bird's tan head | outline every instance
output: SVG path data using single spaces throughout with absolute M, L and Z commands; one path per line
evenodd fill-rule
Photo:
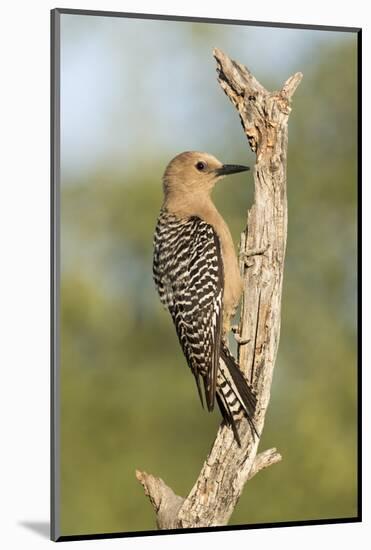
M 170 161 L 164 173 L 163 180 L 165 199 L 177 197 L 200 196 L 210 193 L 217 181 L 227 175 L 247 170 L 249 170 L 249 167 L 240 165 L 223 164 L 216 158 L 208 153 L 193 151 L 188 151 L 180 154 Z

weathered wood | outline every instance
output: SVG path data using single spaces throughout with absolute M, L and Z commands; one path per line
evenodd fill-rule
M 252 151 L 256 153 L 256 162 L 254 170 L 255 193 L 253 207 L 248 211 L 246 228 L 241 236 L 240 249 L 240 262 L 244 285 L 240 321 L 236 335 L 240 368 L 252 383 L 257 394 L 258 400 L 255 422 L 258 432 L 262 433 L 271 387 L 280 334 L 281 299 L 287 228 L 286 174 L 288 123 L 291 99 L 302 77 L 300 72 L 288 79 L 280 91 L 268 92 L 244 66 L 233 61 L 220 50 L 214 49 L 214 56 L 217 62 L 218 80 L 221 86 L 238 111 L 246 135 Z M 252 434 L 247 421 L 242 420 L 238 427 L 242 447 L 237 446 L 231 429 L 223 423 L 219 429 L 213 446 L 189 495 L 184 499 L 178 496 L 160 479 L 138 471 L 137 476 L 154 506 L 159 529 L 213 526 L 227 524 L 247 481 L 260 470 L 281 460 L 281 456 L 273 449 L 257 455 L 259 439 Z
M 182 505 L 187 500 L 179 496 L 174 493 L 171 488 L 167 486 L 163 480 L 145 472 L 137 470 L 136 477 L 143 487 L 146 495 L 148 496 L 156 514 L 157 525 L 159 529 L 167 529 L 185 527 L 190 525 L 180 524 L 178 514 Z M 282 457 L 274 447 L 257 455 L 248 475 L 247 481 L 255 476 L 258 472 L 282 460 Z

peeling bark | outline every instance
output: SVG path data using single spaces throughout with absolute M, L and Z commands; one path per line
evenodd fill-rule
M 240 249 L 240 264 L 244 285 L 240 321 L 236 335 L 240 368 L 252 383 L 258 398 L 255 422 L 258 432 L 262 433 L 267 408 L 269 403 L 273 372 L 279 343 L 282 287 L 287 230 L 286 167 L 287 158 L 288 124 L 291 99 L 302 77 L 298 72 L 287 80 L 280 91 L 268 92 L 244 66 L 232 60 L 216 48 L 213 53 L 217 63 L 218 80 L 221 86 L 238 111 L 243 128 L 251 148 L 256 154 L 254 173 L 255 195 L 253 204 L 247 215 L 247 225 L 241 236 Z M 238 428 L 242 447 L 237 446 L 231 429 L 222 422 L 217 434 L 213 446 L 189 495 L 184 499 L 176 494 L 159 478 L 137 471 L 137 478 L 142 484 L 155 510 L 159 529 L 201 527 L 224 525 L 228 523 L 246 482 L 263 469 L 282 460 L 280 455 L 274 448 L 257 455 L 259 439 L 253 435 L 246 420 L 241 420 Z

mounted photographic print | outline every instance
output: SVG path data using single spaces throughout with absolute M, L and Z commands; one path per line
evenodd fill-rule
M 64 540 L 361 521 L 359 414 L 357 207 L 359 199 L 361 29 L 57 9 L 52 11 L 52 367 L 52 540 Z

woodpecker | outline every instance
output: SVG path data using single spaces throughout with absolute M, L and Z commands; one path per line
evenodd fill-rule
M 212 411 L 216 400 L 224 420 L 232 428 L 237 444 L 241 445 L 236 423 L 245 415 L 253 432 L 257 433 L 253 420 L 256 404 L 256 397 L 226 344 L 231 319 L 237 308 L 242 292 L 242 281 L 232 237 L 229 228 L 212 201 L 211 193 L 217 181 L 230 174 L 250 170 L 247 166 L 223 164 L 213 156 L 204 152 L 188 151 L 176 156 L 167 166 L 163 176 L 164 199 L 157 222 L 154 238 L 153 277 L 161 302 L 169 311 L 175 326 L 179 341 L 188 364 L 195 378 L 202 406 L 204 406 L 202 385 L 208 411 Z

